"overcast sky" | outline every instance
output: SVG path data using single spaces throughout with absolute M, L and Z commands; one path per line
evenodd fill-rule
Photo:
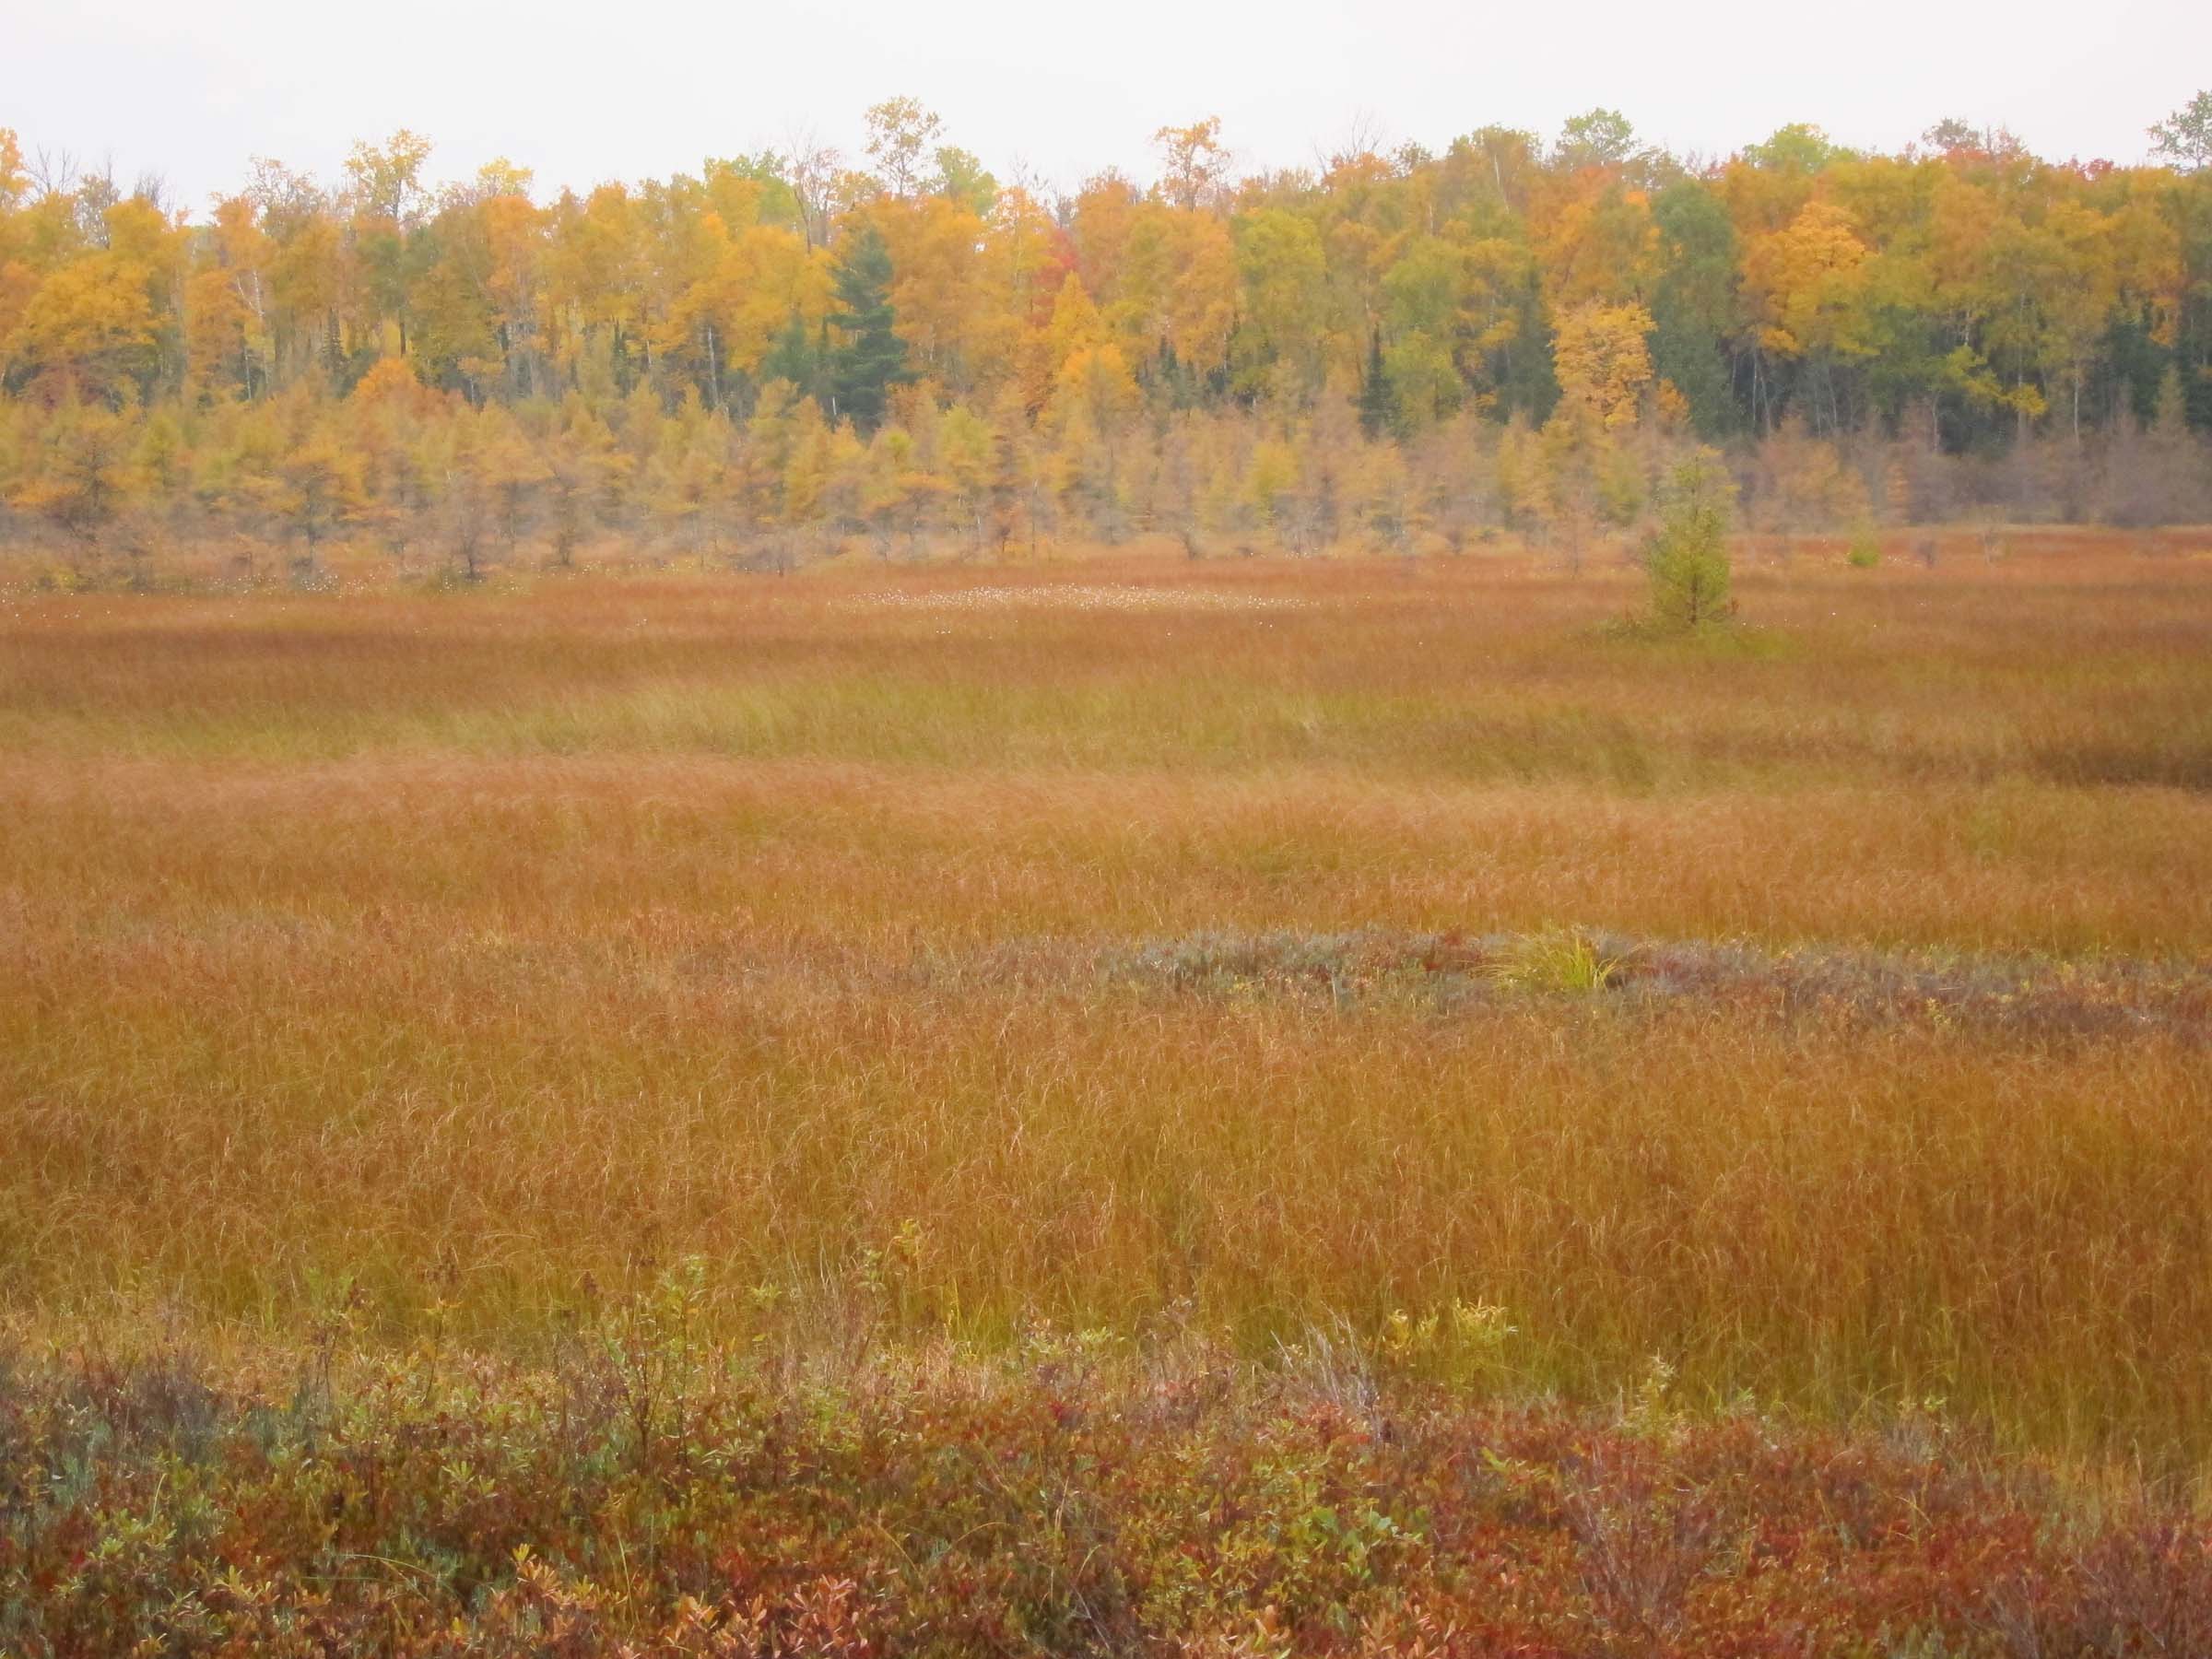
M 1433 146 L 1490 122 L 1555 133 L 1567 115 L 1606 105 L 1677 151 L 1723 154 L 1790 121 L 1812 121 L 1844 143 L 1894 149 L 1945 115 L 2010 127 L 2044 155 L 2142 159 L 2146 128 L 2212 84 L 2212 4 L 2205 0 L 2110 0 L 2103 5 L 1875 0 L 1837 7 L 1730 0 L 1672 6 L 1612 0 L 1500 7 L 1452 0 L 1277 0 L 1269 6 L 1152 0 L 1053 6 L 1050 0 L 837 0 L 818 6 L 556 0 L 399 0 L 347 8 L 287 0 L 76 0 L 73 6 L 0 0 L 0 125 L 16 127 L 25 147 L 110 161 L 124 183 L 151 171 L 192 206 L 242 182 L 248 157 L 268 156 L 328 179 L 352 141 L 408 126 L 434 139 L 433 175 L 457 178 L 499 155 L 535 171 L 540 191 L 696 170 L 703 158 L 774 145 L 796 127 L 856 150 L 864 108 L 890 94 L 911 93 L 944 115 L 947 135 L 1005 177 L 1017 165 L 1065 187 L 1109 165 L 1148 180 L 1152 130 L 1217 112 L 1244 169 L 1305 164 L 1357 129 Z

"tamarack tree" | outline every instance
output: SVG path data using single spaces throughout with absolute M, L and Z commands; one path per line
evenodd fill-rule
M 1664 631 L 1691 632 L 1729 623 L 1735 614 L 1727 542 L 1733 488 L 1716 456 L 1701 450 L 1676 465 L 1665 484 L 1660 519 L 1646 549 L 1644 560 L 1650 584 L 1649 625 Z

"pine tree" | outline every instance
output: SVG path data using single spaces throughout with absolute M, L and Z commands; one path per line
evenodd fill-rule
M 1385 369 L 1380 327 L 1371 330 L 1371 349 L 1359 397 L 1359 419 L 1363 433 L 1371 441 L 1378 440 L 1394 431 L 1397 422 L 1396 400 Z
M 842 339 L 832 348 L 829 368 L 835 412 L 864 430 L 872 430 L 883 418 L 889 387 L 912 379 L 906 366 L 906 347 L 894 332 L 895 312 L 888 298 L 893 273 L 888 253 L 876 229 L 868 227 L 848 240 L 834 280 L 837 307 L 830 319 Z
M 777 335 L 758 372 L 760 382 L 781 380 L 792 384 L 801 395 L 819 397 L 824 349 L 810 337 L 806 323 L 794 310 L 786 327 Z

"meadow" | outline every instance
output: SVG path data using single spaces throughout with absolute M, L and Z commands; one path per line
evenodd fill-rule
M 2212 1483 L 2212 536 L 2045 531 L 1851 567 L 1839 546 L 1738 547 L 1739 629 L 1677 642 L 1618 634 L 1641 577 L 1606 560 L 1576 576 L 1504 547 L 1459 558 L 1192 560 L 1155 547 L 1013 566 L 829 564 L 783 579 L 701 571 L 509 572 L 479 587 L 0 594 L 0 1461 L 60 1457 L 90 1413 L 124 1426 L 74 1453 L 98 1503 L 141 1515 L 154 1484 L 126 1453 L 153 1388 L 172 1454 L 183 1375 L 202 1437 L 251 1439 L 311 1509 L 251 1406 L 270 1399 L 357 1450 L 410 1422 L 511 1421 L 586 1343 L 637 1415 L 625 1481 L 725 1439 L 764 1389 L 819 1461 L 860 1456 L 792 1392 L 845 1377 L 864 1440 L 1045 1443 L 1061 1499 L 1107 1467 L 1206 1484 L 1175 1448 L 1235 1441 L 1264 1473 L 1348 1480 L 1395 1529 L 1345 1542 L 1357 1505 L 1300 1488 L 1351 1582 L 1230 1578 L 1210 1652 L 2100 1652 L 2080 1595 L 2119 1570 L 2212 1618 L 2212 1555 L 2184 1515 Z M 1843 1640 L 1807 1613 L 1682 1615 L 1705 1582 L 1759 1565 L 1686 1539 L 1651 1447 L 1735 1469 L 1731 1513 L 1836 1512 L 1832 1496 L 1758 1496 L 1786 1453 L 1986 1529 L 2012 1565 L 1949 1567 L 1978 1586 L 2071 1584 L 2066 1641 L 2030 1648 L 2041 1600 L 1899 1602 Z M 1396 1603 L 1358 1631 L 1326 1615 L 1385 1580 L 1443 1583 L 1417 1454 L 1480 1419 L 1491 1525 L 1544 1527 L 1573 1606 L 1473 1647 Z M 576 1592 L 510 1554 L 575 1522 L 557 1502 L 426 1560 L 431 1607 L 526 1628 L 683 1648 L 674 1566 L 653 1593 Z M 1044 1584 L 1075 1623 L 932 1637 L 940 1651 L 1143 1651 L 1197 1603 L 1130 1601 L 1113 1637 L 1076 1566 Z M 2060 1499 L 2114 1521 L 2144 1504 L 2167 1516 L 2088 1576 L 2034 1568 Z M 734 1652 L 910 1651 L 830 1629 L 738 1638 L 742 1596 L 710 1623 Z M 799 1608 L 872 1594 L 817 1540 L 813 1579 L 754 1579 Z M 22 1499 L 0 1573 L 30 1574 L 65 1524 Z M 1072 1399 L 1113 1446 L 1071 1475 L 1045 1413 Z M 104 1651 L 85 1624 L 18 1629 L 23 1652 Z M 1126 1406 L 1187 1386 L 1212 1404 L 1178 1428 Z M 725 1417 L 685 1430 L 670 1352 Z M 63 1550 L 32 1583 L 58 1607 L 87 1570 Z M 1615 1485 L 1556 1490 L 1564 1445 Z M 1173 1554 L 1157 1515 L 1120 1547 Z M 1621 1543 L 1656 1514 L 1672 1543 Z

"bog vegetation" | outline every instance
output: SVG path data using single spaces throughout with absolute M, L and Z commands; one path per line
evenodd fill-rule
M 786 155 L 541 204 L 510 171 L 431 195 L 415 140 L 361 150 L 334 193 L 266 166 L 205 226 L 0 150 L 0 1653 L 1443 1655 L 2116 1655 L 2212 1649 L 2212 550 L 2203 502 L 2212 202 L 2202 103 L 2161 128 L 2161 167 L 2052 166 L 1949 124 L 1905 157 L 1852 156 L 1796 129 L 1710 168 L 1646 152 L 1613 117 L 1232 182 L 1210 124 L 1167 135 L 1164 177 L 1046 203 L 994 184 L 904 101 L 872 112 L 871 171 Z
M 0 1619 L 18 1650 L 93 1653 L 132 1640 L 453 1651 L 559 1638 L 568 1652 L 1797 1652 L 1808 1627 L 1874 1653 L 2194 1651 L 2212 1601 L 2203 1527 L 2186 1509 L 2212 1464 L 2212 565 L 2204 538 L 2022 531 L 1995 563 L 1972 532 L 1858 570 L 1844 542 L 1734 545 L 1745 644 L 1609 625 L 1652 597 L 1649 573 L 1501 547 L 1463 559 L 1184 561 L 1170 544 L 1014 572 L 839 563 L 783 582 L 706 572 L 499 579 L 467 591 L 9 594 L 0 623 Z
M 1316 169 L 1237 178 L 1218 122 L 1162 130 L 1154 182 L 1103 175 L 1065 194 L 996 181 L 910 98 L 869 110 L 864 159 L 813 146 L 708 160 L 697 173 L 543 197 L 509 164 L 439 188 L 419 136 L 361 145 L 327 186 L 265 159 L 202 217 L 0 135 L 0 538 L 37 540 L 78 582 L 195 543 L 264 572 L 278 547 L 308 580 L 333 542 L 379 547 L 402 567 L 478 572 L 527 539 L 566 559 L 599 537 L 780 569 L 836 547 L 1009 549 L 1165 533 L 1191 551 L 1464 545 L 1486 534 L 1540 535 L 1575 562 L 1592 541 L 1638 524 L 1687 447 L 1729 451 L 1752 528 L 1795 534 L 1975 518 L 2149 524 L 2211 517 L 2205 438 L 2212 406 L 2212 93 L 2153 128 L 2156 165 L 2042 160 L 2005 133 L 1944 121 L 1901 155 L 1856 153 L 1794 125 L 1718 162 L 1666 155 L 1603 109 L 1569 122 L 1554 143 L 1493 125 L 1430 149 L 1347 149 Z

